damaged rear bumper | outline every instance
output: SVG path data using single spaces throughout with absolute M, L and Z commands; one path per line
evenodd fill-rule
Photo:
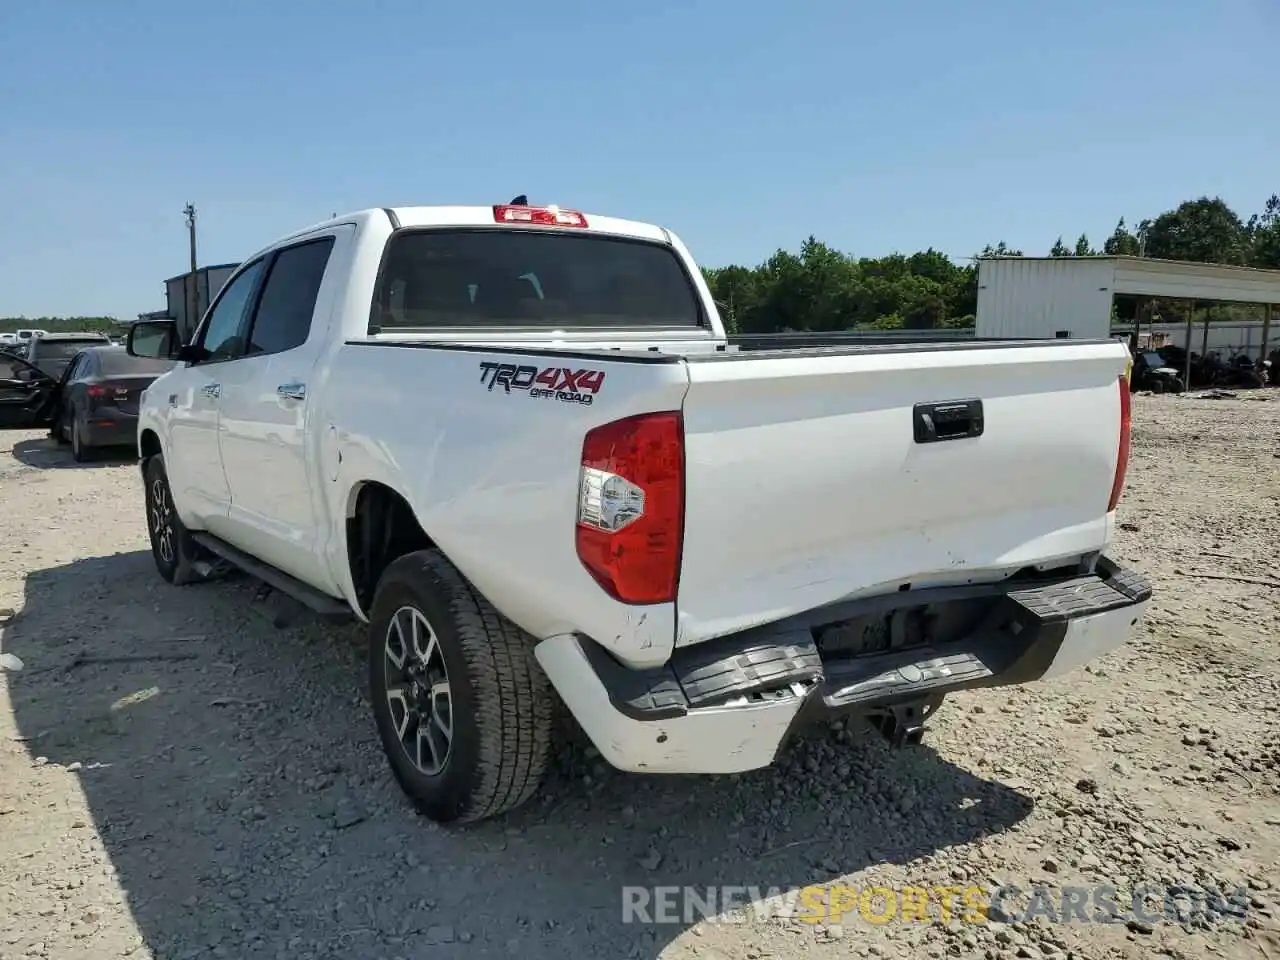
M 871 718 L 911 716 L 913 707 L 962 689 L 1023 683 L 1062 675 L 1122 645 L 1139 623 L 1151 594 L 1151 586 L 1139 575 L 1100 558 L 1091 573 L 1045 581 L 1007 581 L 999 584 L 920 590 L 857 601 L 675 651 L 668 665 L 648 670 L 631 670 L 587 638 L 564 634 L 544 641 L 536 648 L 537 659 L 604 759 L 626 771 L 671 773 L 734 773 L 770 765 L 793 728 L 811 718 L 862 714 Z M 823 654 L 814 627 L 853 616 L 889 616 L 900 610 L 984 600 L 980 622 L 958 639 L 850 656 Z

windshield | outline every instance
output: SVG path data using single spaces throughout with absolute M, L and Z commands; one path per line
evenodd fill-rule
M 374 301 L 371 322 L 380 328 L 479 327 L 533 327 L 557 329 L 698 327 L 702 322 L 702 311 L 691 280 L 674 250 L 669 245 L 586 234 L 524 230 L 482 229 L 405 232 L 393 236 L 384 257 Z
M 1153 352 L 1147 352 L 1142 356 L 1147 366 L 1159 368 L 1166 365 L 1164 359 L 1159 353 Z
M 94 339 L 73 340 L 69 339 L 48 340 L 40 339 L 35 347 L 37 360 L 69 360 L 76 354 L 88 347 L 102 345 L 106 342 L 98 337 Z

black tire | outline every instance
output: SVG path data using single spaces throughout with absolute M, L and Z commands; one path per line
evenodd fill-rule
M 80 463 L 91 462 L 97 457 L 98 450 L 84 442 L 78 418 L 73 417 L 71 421 L 71 449 L 73 460 Z
M 195 572 L 195 563 L 204 557 L 204 551 L 195 541 L 173 508 L 172 496 L 162 457 L 158 454 L 148 459 L 144 468 L 144 492 L 147 514 L 147 523 L 154 561 L 161 576 L 171 584 L 182 585 L 203 579 Z M 168 523 L 168 537 L 164 536 L 163 526 Z
M 69 438 L 66 432 L 66 421 L 65 414 L 60 412 L 58 418 L 53 424 L 48 435 L 60 446 L 65 446 L 69 444 Z
M 396 781 L 422 814 L 439 823 L 471 822 L 494 817 L 521 805 L 535 794 L 547 765 L 552 741 L 554 696 L 550 683 L 533 656 L 533 639 L 499 614 L 440 552 L 427 549 L 400 557 L 387 568 L 379 581 L 370 615 L 368 659 L 372 703 L 379 736 Z M 415 612 L 423 618 L 436 642 L 423 641 L 429 655 L 415 682 L 406 671 L 412 658 L 402 656 L 403 669 L 388 654 L 388 646 L 409 652 L 393 639 L 393 622 L 400 624 L 400 637 Z M 440 665 L 448 700 L 449 737 L 437 772 L 429 772 L 409 754 L 408 738 L 421 753 L 424 726 L 427 740 L 438 747 L 444 726 L 429 719 L 441 709 L 434 689 L 440 686 Z M 410 699 L 423 711 L 431 709 L 423 723 L 415 722 L 407 704 Z M 405 691 L 395 707 L 388 690 Z M 413 692 L 424 687 L 432 689 L 431 697 Z
M 1150 391 L 1154 394 L 1160 394 L 1164 392 L 1165 387 L 1163 381 L 1159 379 L 1151 379 L 1149 387 Z

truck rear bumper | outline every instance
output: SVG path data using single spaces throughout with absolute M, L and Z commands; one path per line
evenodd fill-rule
M 659 773 L 736 773 L 769 765 L 793 729 L 807 720 L 848 715 L 875 717 L 961 689 L 1017 684 L 1059 676 L 1122 645 L 1139 622 L 1152 592 L 1147 581 L 1101 558 L 1092 573 L 1062 579 L 919 591 L 857 602 L 854 609 L 835 608 L 677 650 L 668 665 L 648 670 L 629 670 L 590 639 L 572 635 L 555 636 L 537 645 L 536 656 L 564 700 L 604 758 L 621 770 Z M 961 637 L 939 644 L 918 644 L 847 657 L 822 653 L 813 627 L 858 615 L 888 616 L 898 609 L 985 600 L 980 622 Z

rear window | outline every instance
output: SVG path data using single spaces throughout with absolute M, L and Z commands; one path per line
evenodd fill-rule
M 81 351 L 89 347 L 104 345 L 106 341 L 99 339 L 74 340 L 68 339 L 48 340 L 40 339 L 35 346 L 35 355 L 38 360 L 44 360 L 57 359 L 68 360 Z
M 651 327 L 662 328 L 696 327 L 702 324 L 702 311 L 691 280 L 672 247 L 656 243 L 560 231 L 487 229 L 402 232 L 392 238 L 385 253 L 371 313 L 371 325 L 381 328 L 517 327 L 572 329 Z
M 122 350 L 99 353 L 99 358 L 102 374 L 106 376 L 161 374 L 171 369 L 174 364 L 174 360 L 133 357 Z

